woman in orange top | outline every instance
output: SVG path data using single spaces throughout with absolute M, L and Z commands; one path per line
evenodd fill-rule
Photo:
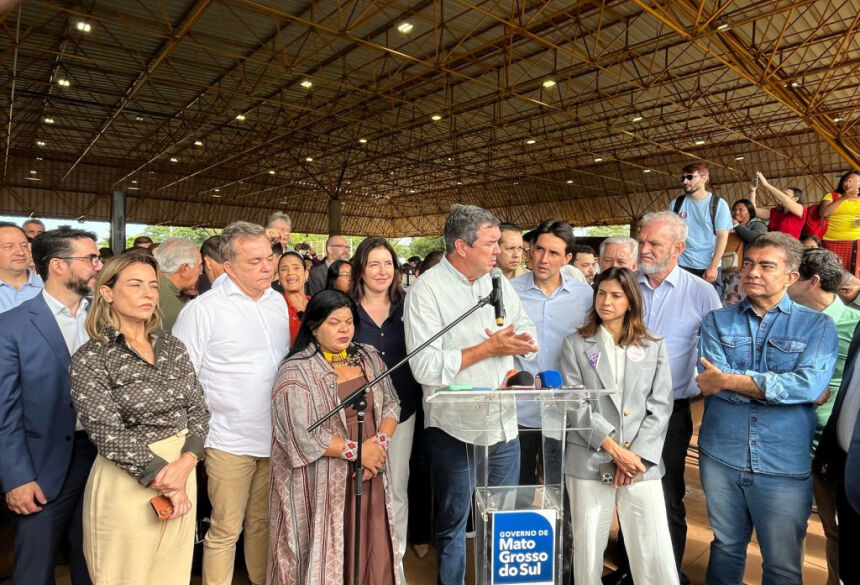
M 294 344 L 309 297 L 305 292 L 305 286 L 308 276 L 308 272 L 301 254 L 292 250 L 288 250 L 281 257 L 278 263 L 278 280 L 282 288 L 284 297 L 288 305 L 290 328 L 290 346 Z

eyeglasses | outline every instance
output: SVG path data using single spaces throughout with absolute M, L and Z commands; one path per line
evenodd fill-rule
M 98 264 L 103 262 L 102 256 L 95 254 L 85 256 L 65 257 L 59 257 L 57 258 L 67 260 L 78 259 L 87 260 L 94 266 L 98 265 Z
M 349 278 L 351 277 L 351 273 L 342 273 L 337 275 L 340 278 Z
M 699 175 L 691 174 L 684 174 L 686 175 L 681 175 L 681 181 L 682 181 L 686 180 L 691 181 Z

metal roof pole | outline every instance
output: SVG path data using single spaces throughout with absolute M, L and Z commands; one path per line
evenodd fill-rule
M 110 247 L 115 255 L 119 255 L 125 250 L 126 238 L 126 207 L 127 193 L 123 190 L 115 190 L 112 195 L 111 204 L 110 239 Z

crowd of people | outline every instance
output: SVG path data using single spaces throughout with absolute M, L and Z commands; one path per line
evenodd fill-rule
M 851 171 L 817 204 L 805 205 L 799 188 L 776 189 L 760 172 L 747 197 L 730 204 L 709 189 L 709 167 L 697 162 L 682 169 L 683 194 L 641 219 L 634 237 L 613 236 L 595 249 L 576 244 L 571 224 L 550 218 L 527 231 L 473 205 L 453 205 L 444 225 L 444 249 L 403 265 L 386 238 L 367 236 L 353 249 L 342 235 L 329 236 L 322 259 L 304 242 L 291 247 L 291 218 L 275 212 L 264 226 L 236 220 L 199 247 L 189 240 L 137 238 L 132 248 L 111 258 L 90 232 L 66 227 L 47 231 L 39 220 L 0 225 L 0 486 L 15 527 L 14 585 L 51 585 L 57 550 L 65 547 L 73 585 L 189 583 L 200 507 L 211 506 L 202 549 L 203 584 L 231 584 L 240 535 L 249 579 L 254 585 L 406 584 L 403 559 L 409 541 L 419 557 L 435 547 L 440 585 L 463 585 L 467 569 L 466 543 L 473 500 L 476 448 L 488 453 L 486 476 L 491 486 L 563 484 L 569 502 L 571 543 L 564 554 L 579 585 L 689 583 L 681 568 L 686 540 L 686 459 L 693 432 L 691 400 L 705 396 L 698 441 L 699 464 L 713 537 L 706 580 L 710 584 L 742 584 L 748 544 L 755 529 L 763 560 L 763 583 L 801 584 L 807 522 L 815 500 L 827 540 L 828 585 L 860 583 L 860 566 L 852 544 L 860 532 L 860 374 L 854 375 L 860 344 L 860 285 L 856 243 L 860 240 L 860 172 Z M 537 403 L 519 396 L 500 400 L 493 417 L 428 397 L 448 386 L 501 386 L 512 371 L 559 371 L 565 386 L 614 391 L 569 407 L 570 429 L 561 439 L 543 436 Z M 500 268 L 505 324 L 499 325 L 490 306 L 472 313 L 385 378 L 383 374 L 493 291 L 493 267 Z M 620 526 L 618 570 L 602 577 L 610 526 L 616 513 Z M 346 407 L 312 430 L 308 428 L 374 379 L 366 394 L 366 416 Z M 756 204 L 761 190 L 777 203 L 770 209 Z M 361 513 L 356 515 L 356 485 L 361 485 Z

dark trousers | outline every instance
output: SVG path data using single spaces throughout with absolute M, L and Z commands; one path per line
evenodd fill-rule
M 858 557 L 857 543 L 860 538 L 860 513 L 851 506 L 846 497 L 844 475 L 840 474 L 838 479 L 837 502 L 837 510 L 839 537 L 839 575 L 844 585 L 860 585 L 860 557 Z
M 40 512 L 28 515 L 13 514 L 15 531 L 15 560 L 12 585 L 53 585 L 55 560 L 59 546 L 66 540 L 69 545 L 69 571 L 73 585 L 91 585 L 82 546 L 82 508 L 84 491 L 89 473 L 96 455 L 96 448 L 83 433 L 76 433 L 69 470 L 58 496 L 46 504 Z
M 538 485 L 538 469 L 542 466 L 544 483 L 550 485 L 562 485 L 561 472 L 562 467 L 561 454 L 561 441 L 543 435 L 541 429 L 519 426 L 520 454 L 520 470 L 519 485 Z
M 408 522 L 409 530 L 409 540 L 416 545 L 427 544 L 431 542 L 433 532 L 432 519 L 433 502 L 429 469 L 429 457 L 426 432 L 424 426 L 424 417 L 422 408 L 420 406 L 416 412 L 416 420 L 410 464 L 410 474 L 408 486 L 409 518 Z
M 687 530 L 685 506 L 683 500 L 686 489 L 685 479 L 686 457 L 692 434 L 693 426 L 689 399 L 679 399 L 674 402 L 673 411 L 670 418 L 662 455 L 665 471 L 662 482 L 670 534 L 675 558 L 682 584 L 689 582 L 680 570 L 685 548 Z M 619 556 L 619 568 L 629 573 L 629 562 L 623 544 L 623 536 L 619 530 L 618 552 Z

